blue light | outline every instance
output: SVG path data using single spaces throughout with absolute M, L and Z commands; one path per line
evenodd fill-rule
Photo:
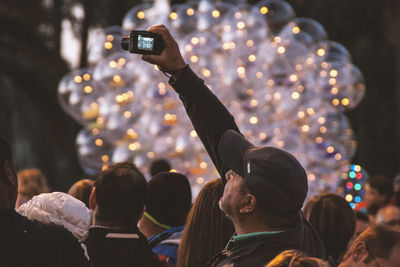
M 362 199 L 358 196 L 357 195 L 354 199 L 356 203 L 359 203 L 361 200 Z
M 360 190 L 359 193 L 359 195 L 364 196 L 364 192 L 365 194 L 364 190 Z
M 356 207 L 355 203 L 350 203 L 351 208 L 354 209 Z
M 351 168 L 352 171 L 356 171 L 355 170 L 356 165 L 352 165 Z

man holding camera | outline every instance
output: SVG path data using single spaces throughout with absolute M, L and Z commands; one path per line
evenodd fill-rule
M 181 99 L 198 135 L 202 141 L 226 185 L 220 203 L 221 208 L 232 221 L 235 227 L 236 234 L 229 242 L 225 250 L 215 256 L 210 262 L 209 266 L 263 266 L 281 252 L 288 249 L 296 249 L 304 251 L 307 255 L 321 258 L 325 258 L 325 249 L 318 235 L 312 227 L 303 216 L 301 209 L 308 190 L 306 173 L 298 161 L 290 153 L 271 147 L 255 147 L 242 136 L 232 116 L 225 107 L 211 91 L 205 86 L 204 81 L 197 76 L 185 63 L 180 53 L 178 45 L 164 25 L 159 25 L 149 28 L 150 32 L 161 36 L 165 44 L 165 48 L 160 55 L 143 55 L 142 60 L 158 65 L 160 70 L 171 75 L 169 82 Z

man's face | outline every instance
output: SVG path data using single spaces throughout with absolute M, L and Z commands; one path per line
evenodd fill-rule
M 240 201 L 246 192 L 245 188 L 244 179 L 235 172 L 231 170 L 226 173 L 226 178 L 227 182 L 225 186 L 223 195 L 220 201 L 220 206 L 221 210 L 225 213 L 228 218 L 235 220 L 239 214 L 240 206 Z
M 386 195 L 380 194 L 377 190 L 373 188 L 367 183 L 365 186 L 365 198 L 366 202 L 370 205 L 374 205 L 378 207 L 380 207 L 384 205 L 386 201 Z

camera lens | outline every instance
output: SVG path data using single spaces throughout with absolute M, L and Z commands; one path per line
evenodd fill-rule
M 122 49 L 127 50 L 129 50 L 130 42 L 130 37 L 123 37 L 121 41 L 121 45 Z

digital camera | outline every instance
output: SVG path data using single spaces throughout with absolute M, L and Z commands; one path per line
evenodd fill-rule
M 153 33 L 146 31 L 139 31 L 135 30 L 130 32 L 130 36 L 123 37 L 121 43 L 122 48 L 132 53 L 150 55 L 160 55 L 166 46 L 161 36 L 161 35 Z

